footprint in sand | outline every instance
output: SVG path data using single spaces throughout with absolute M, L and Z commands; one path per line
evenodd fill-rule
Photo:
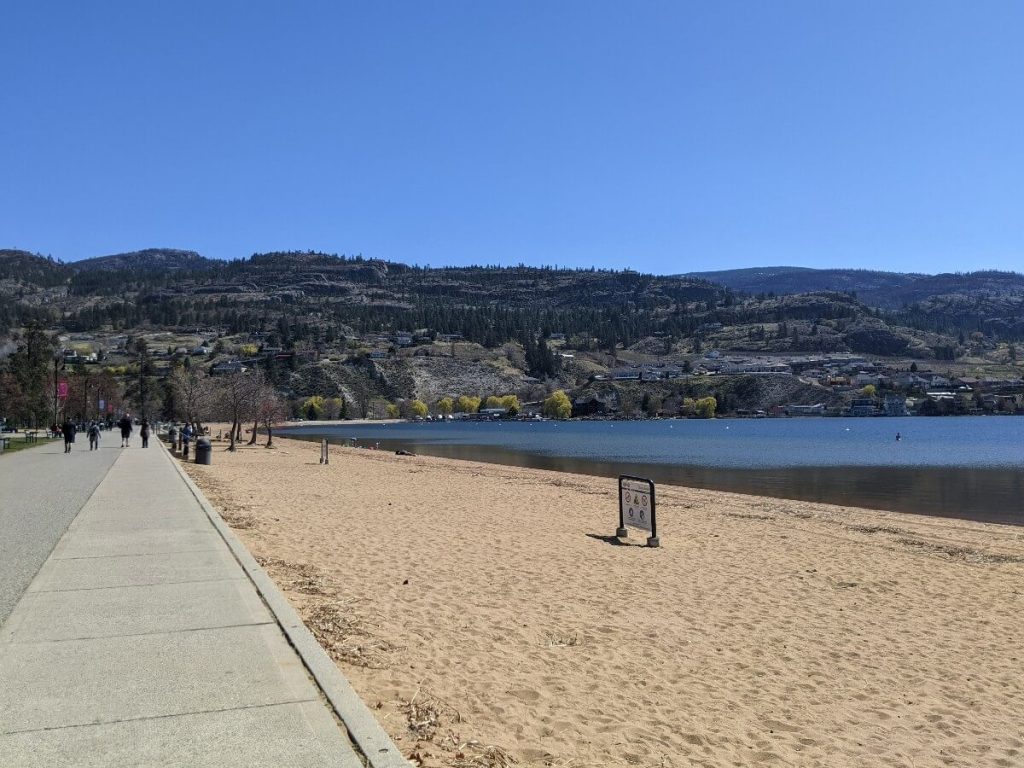
M 771 730 L 776 731 L 794 733 L 799 732 L 801 729 L 783 722 L 775 720 L 764 720 L 764 725 Z
M 531 703 L 535 703 L 541 698 L 539 693 L 534 690 L 526 688 L 521 689 L 509 689 L 508 694 L 524 702 Z

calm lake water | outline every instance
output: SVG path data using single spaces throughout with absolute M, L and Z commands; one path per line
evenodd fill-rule
M 668 420 L 633 422 L 449 422 L 319 426 L 312 424 L 287 428 L 287 436 L 341 441 L 354 438 L 363 446 L 379 442 L 382 450 L 406 449 L 416 453 L 614 477 L 620 474 L 638 474 L 659 482 L 728 491 L 1024 525 L 1024 417 L 915 417 L 850 419 Z

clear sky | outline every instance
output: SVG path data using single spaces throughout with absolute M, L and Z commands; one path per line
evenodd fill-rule
M 147 247 L 180 247 L 223 259 L 280 249 L 312 249 L 432 265 L 483 263 L 626 267 L 659 273 L 766 265 L 839 266 L 926 272 L 1024 267 L 1024 2 L 928 0 L 635 2 L 487 0 L 383 2 L 220 2 L 52 2 L 5 3 L 0 102 L 0 246 L 22 248 L 69 260 Z

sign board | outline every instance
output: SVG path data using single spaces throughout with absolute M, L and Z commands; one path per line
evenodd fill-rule
M 329 464 L 329 446 L 328 441 L 325 437 L 321 442 L 321 451 L 320 464 L 323 465 Z
M 113 403 L 108 403 L 107 406 L 107 413 L 110 414 L 114 413 L 114 407 Z
M 68 382 L 63 381 L 58 383 L 57 394 L 59 399 L 68 399 Z
M 103 398 L 98 401 L 98 408 L 100 412 L 104 411 L 106 407 L 106 402 Z
M 653 481 L 645 478 L 624 475 L 619 477 L 619 526 L 616 532 L 617 537 L 626 537 L 628 533 L 626 526 L 647 531 L 650 535 L 647 541 L 648 546 L 655 547 L 661 545 L 657 533 L 655 487 Z

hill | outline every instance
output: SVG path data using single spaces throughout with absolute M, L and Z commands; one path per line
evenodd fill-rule
M 295 397 L 342 397 L 365 413 L 376 403 L 415 396 L 432 402 L 445 395 L 513 393 L 535 402 L 556 387 L 612 400 L 607 390 L 617 391 L 624 408 L 636 405 L 630 391 L 649 391 L 644 409 L 702 394 L 681 380 L 692 375 L 753 377 L 753 383 L 715 384 L 711 392 L 734 410 L 760 410 L 783 403 L 835 405 L 857 389 L 840 371 L 850 356 L 871 356 L 890 379 L 913 364 L 926 371 L 937 360 L 980 379 L 994 370 L 1005 376 L 1018 375 L 1016 342 L 1024 341 L 1024 275 L 982 271 L 963 275 L 922 275 L 854 270 L 817 270 L 783 267 L 661 276 L 614 270 L 478 266 L 434 268 L 309 251 L 263 253 L 233 261 L 210 260 L 190 250 L 150 249 L 67 264 L 24 251 L 0 251 L 0 346 L 22 327 L 33 323 L 58 334 L 84 355 L 94 352 L 121 375 L 132 369 L 139 340 L 155 352 L 162 370 L 190 359 L 212 372 L 218 363 L 263 364 L 274 382 Z M 784 378 L 808 367 L 828 367 L 828 387 Z M 782 371 L 782 380 L 756 378 Z
M 935 297 L 955 295 L 980 297 L 1003 296 L 1024 296 L 1024 275 L 1012 272 L 984 271 L 930 275 L 849 269 L 817 269 L 794 267 L 767 267 L 747 269 L 688 273 L 684 276 L 720 284 L 733 290 L 751 294 L 771 293 L 778 294 L 795 294 L 823 291 L 839 291 L 853 294 L 867 305 L 894 310 Z
M 862 300 L 873 306 L 901 306 L 902 302 L 891 304 L 891 298 L 920 278 L 928 276 L 902 273 L 851 269 L 820 269 L 779 266 L 705 272 L 691 272 L 684 276 L 710 281 L 749 294 L 773 293 L 778 294 L 795 294 L 826 291 L 854 293 Z
M 214 262 L 201 256 L 196 252 L 176 249 L 155 248 L 90 258 L 71 263 L 67 266 L 74 272 L 95 270 L 108 271 L 145 271 L 195 269 L 214 264 Z
M 0 249 L 0 285 L 5 285 L 10 289 L 19 286 L 30 291 L 36 289 L 48 288 L 65 283 L 68 276 L 68 271 L 65 265 L 51 258 L 21 250 Z

